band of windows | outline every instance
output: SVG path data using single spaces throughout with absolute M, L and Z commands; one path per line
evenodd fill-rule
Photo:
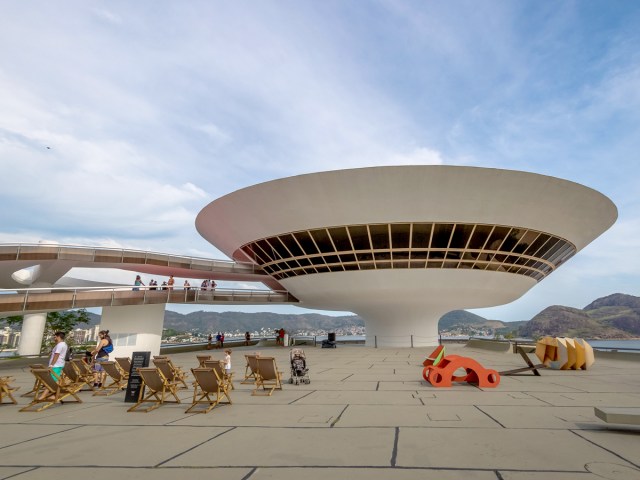
M 337 271 L 399 268 L 405 269 L 444 268 L 457 268 L 501 271 L 528 276 L 540 281 L 577 252 L 575 246 L 565 239 L 540 231 L 524 228 L 499 225 L 455 223 L 392 223 L 337 226 L 292 232 L 261 239 L 244 245 L 240 248 L 247 257 L 263 267 L 265 271 L 277 279 L 282 279 L 294 276 Z

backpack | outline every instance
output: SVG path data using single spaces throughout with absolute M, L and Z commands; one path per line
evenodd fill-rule
M 105 353 L 109 354 L 113 352 L 114 348 L 112 343 L 110 343 L 102 349 Z
M 73 348 L 69 347 L 68 347 L 64 358 L 65 362 L 68 362 L 72 360 L 73 358 Z

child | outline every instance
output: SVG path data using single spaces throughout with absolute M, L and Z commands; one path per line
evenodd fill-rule
M 228 377 L 231 373 L 231 355 L 232 351 L 230 350 L 225 350 L 224 363 L 225 373 Z

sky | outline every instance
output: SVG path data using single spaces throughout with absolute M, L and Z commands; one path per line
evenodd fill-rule
M 637 295 L 640 276 L 640 128 L 640 3 L 629 1 L 458 1 L 442 2 L 373 0 L 360 2 L 293 0 L 238 2 L 206 1 L 64 1 L 36 1 L 3 3 L 0 32 L 0 243 L 33 243 L 44 240 L 62 243 L 130 248 L 217 258 L 226 257 L 196 233 L 194 222 L 197 213 L 212 200 L 243 187 L 290 175 L 345 168 L 385 165 L 463 165 L 523 170 L 572 180 L 603 192 L 618 206 L 619 218 L 613 227 L 515 303 L 473 312 L 503 321 L 526 320 L 551 304 L 582 308 L 596 298 L 618 292 Z M 300 307 L 236 307 L 236 310 L 304 313 Z M 111 280 L 130 284 L 131 272 L 99 273 Z M 232 307 L 197 307 L 221 312 Z M 191 306 L 168 306 L 185 313 Z

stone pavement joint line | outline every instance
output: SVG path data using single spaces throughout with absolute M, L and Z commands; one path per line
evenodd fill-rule
M 195 445 L 184 451 L 155 465 L 155 467 L 159 467 L 178 457 L 187 453 L 194 449 L 199 447 L 204 444 L 213 440 L 233 430 L 238 427 L 232 427 L 227 430 L 217 434 L 214 436 L 204 441 L 199 444 Z
M 598 444 L 597 443 L 586 438 L 576 431 L 575 430 L 571 430 L 569 431 L 584 440 L 596 446 L 601 448 L 606 451 L 616 456 L 622 460 L 628 462 L 638 469 L 640 469 L 640 465 L 631 460 L 626 458 L 612 450 L 604 447 Z
M 177 476 L 197 480 L 268 480 L 310 480 L 329 477 L 357 480 L 415 480 L 436 475 L 439 480 L 507 480 L 640 479 L 640 426 L 606 424 L 595 416 L 594 407 L 632 407 L 640 404 L 640 361 L 601 359 L 588 372 L 542 370 L 542 376 L 503 377 L 495 390 L 460 384 L 447 388 L 434 388 L 422 379 L 422 361 L 430 353 L 421 349 L 370 348 L 340 345 L 337 349 L 305 348 L 312 383 L 297 385 L 286 383 L 270 397 L 251 395 L 254 385 L 236 383 L 230 394 L 234 404 L 215 407 L 209 414 L 185 414 L 193 395 L 192 390 L 179 390 L 180 404 L 166 404 L 149 413 L 127 413 L 123 392 L 109 397 L 93 397 L 89 391 L 79 394 L 84 403 L 57 405 L 38 413 L 17 411 L 31 400 L 17 396 L 19 405 L 0 405 L 0 480 L 63 480 L 72 477 L 106 480 L 174 480 Z M 477 350 L 447 345 L 448 353 L 468 355 L 487 367 L 500 371 L 521 367 L 522 359 L 514 354 Z M 27 392 L 34 383 L 27 366 L 4 360 L 0 362 L 0 375 L 15 376 L 15 385 Z M 285 348 L 262 348 L 261 354 L 275 357 L 280 371 L 289 372 L 289 351 Z M 196 352 L 171 355 L 173 361 L 187 371 L 197 363 Z M 244 353 L 253 353 L 256 348 L 232 348 L 236 367 L 241 366 Z

